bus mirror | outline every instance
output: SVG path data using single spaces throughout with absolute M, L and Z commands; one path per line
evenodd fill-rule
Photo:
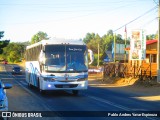
M 91 65 L 94 60 L 94 55 L 92 50 L 88 49 L 89 54 L 90 58 L 89 66 L 90 65 L 90 63 Z
M 39 62 L 42 64 L 44 64 L 45 58 L 44 51 L 42 49 L 39 56 Z

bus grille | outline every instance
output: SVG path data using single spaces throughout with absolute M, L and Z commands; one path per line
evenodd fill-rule
M 74 88 L 78 86 L 78 84 L 72 84 L 68 85 L 65 84 L 61 85 L 55 85 L 56 88 Z

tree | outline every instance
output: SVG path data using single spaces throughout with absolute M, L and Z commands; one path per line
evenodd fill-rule
M 147 40 L 151 40 L 156 39 L 156 34 L 149 34 L 151 35 L 147 35 L 146 38 Z
M 103 60 L 106 56 L 106 52 L 107 50 L 110 51 L 112 50 L 112 44 L 114 40 L 114 37 L 113 30 L 108 30 L 106 34 L 101 37 L 97 34 L 93 33 L 87 33 L 85 38 L 82 40 L 88 45 L 86 46 L 94 52 L 94 55 L 95 59 L 92 65 L 97 65 L 97 61 L 98 55 L 97 56 L 98 50 L 98 45 L 99 43 L 100 60 L 100 64 L 103 63 Z M 126 42 L 122 39 L 122 35 L 118 34 L 116 36 L 116 43 L 120 43 L 124 44 Z M 129 40 L 127 40 L 127 45 L 129 42 Z
M 107 32 L 107 36 L 113 36 L 113 30 L 108 30 Z
M 3 36 L 4 32 L 5 31 L 0 31 L 0 40 L 4 35 Z
M 95 33 L 87 33 L 85 39 L 84 37 L 83 42 L 87 44 L 88 43 L 93 39 L 95 38 Z
M 3 48 L 3 54 L 1 55 L 2 59 L 4 59 L 10 62 L 14 63 L 15 62 L 19 62 L 24 58 L 24 54 L 26 45 L 25 46 L 26 42 L 23 43 L 9 43 L 8 46 L 7 46 Z
M 9 44 L 10 40 L 0 40 L 0 53 L 1 55 L 3 52 L 3 48 L 7 46 Z M 0 39 L 4 36 L 3 33 L 4 35 L 4 31 L 0 31 Z
M 103 36 L 102 37 L 101 46 L 102 50 L 102 54 L 101 52 L 102 56 L 101 59 L 103 60 L 104 59 L 106 55 L 106 51 L 109 50 L 111 50 L 112 43 L 114 39 L 113 31 L 111 30 L 110 30 L 107 32 L 108 33 Z
M 87 47 L 93 51 L 95 53 L 97 53 L 98 50 L 97 47 L 101 40 L 101 37 L 97 34 L 93 34 L 93 33 L 91 34 L 95 36 L 93 36 L 89 39 L 87 40 L 90 42 L 87 43 Z
M 31 44 L 33 44 L 41 41 L 42 40 L 48 40 L 49 39 L 47 33 L 40 31 L 36 34 L 34 35 L 33 36 L 31 40 Z

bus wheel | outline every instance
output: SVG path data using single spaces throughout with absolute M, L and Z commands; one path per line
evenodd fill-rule
M 38 87 L 40 94 L 45 94 L 45 90 L 42 90 L 40 87 L 40 82 L 38 80 Z
M 43 90 L 39 89 L 40 94 L 45 94 L 45 90 Z
M 79 91 L 77 90 L 72 90 L 73 95 L 78 95 Z
M 28 87 L 32 89 L 34 87 L 29 83 L 28 82 Z

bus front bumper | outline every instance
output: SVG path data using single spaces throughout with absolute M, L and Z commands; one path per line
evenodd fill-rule
M 59 81 L 53 82 L 43 81 L 43 86 L 41 86 L 41 89 L 44 90 L 84 90 L 88 88 L 88 81 L 73 82 L 57 82 Z

